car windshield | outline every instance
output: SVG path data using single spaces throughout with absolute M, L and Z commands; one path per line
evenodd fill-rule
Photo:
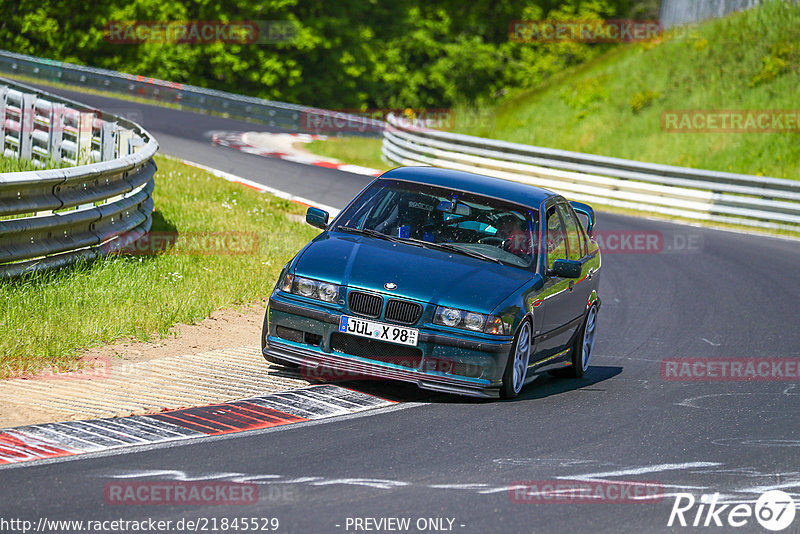
M 399 180 L 378 180 L 338 217 L 333 230 L 407 242 L 414 245 L 441 249 L 526 269 L 536 264 L 536 231 L 538 219 L 538 211 L 509 202 L 470 193 Z

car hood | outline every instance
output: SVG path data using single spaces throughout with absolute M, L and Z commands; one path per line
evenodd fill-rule
M 297 275 L 398 296 L 479 312 L 489 313 L 516 289 L 533 277 L 533 273 L 517 268 L 498 264 L 454 253 L 362 236 L 328 233 L 324 233 L 309 244 L 295 262 L 294 271 Z M 396 283 L 397 289 L 389 292 L 383 287 L 387 283 Z

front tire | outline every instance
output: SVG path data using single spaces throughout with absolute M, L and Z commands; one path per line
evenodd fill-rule
M 501 398 L 506 399 L 513 399 L 518 395 L 524 384 L 530 359 L 531 351 L 531 334 L 532 332 L 530 320 L 525 319 L 520 326 L 514 339 L 507 362 L 500 391 Z

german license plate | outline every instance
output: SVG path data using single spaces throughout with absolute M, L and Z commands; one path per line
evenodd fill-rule
M 418 330 L 410 328 L 376 322 L 363 319 L 346 316 L 342 315 L 340 320 L 339 331 L 343 333 L 399 344 L 413 346 L 417 346 L 418 342 Z

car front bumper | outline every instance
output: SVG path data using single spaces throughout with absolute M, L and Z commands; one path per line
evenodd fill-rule
M 341 314 L 323 307 L 296 303 L 276 293 L 270 299 L 267 315 L 268 323 L 262 345 L 263 355 L 300 365 L 310 377 L 322 379 L 330 377 L 342 380 L 353 379 L 380 379 L 410 382 L 424 389 L 477 397 L 498 398 L 505 364 L 512 345 L 510 336 L 494 339 L 472 337 L 468 335 L 454 336 L 420 328 L 418 347 L 422 357 L 419 365 L 409 366 L 338 352 L 331 348 L 331 334 L 337 332 Z M 288 328 L 312 335 L 319 343 L 290 340 L 277 336 L 277 327 Z M 467 369 L 470 376 L 458 375 L 459 369 Z M 447 372 L 442 370 L 441 362 L 449 363 Z

